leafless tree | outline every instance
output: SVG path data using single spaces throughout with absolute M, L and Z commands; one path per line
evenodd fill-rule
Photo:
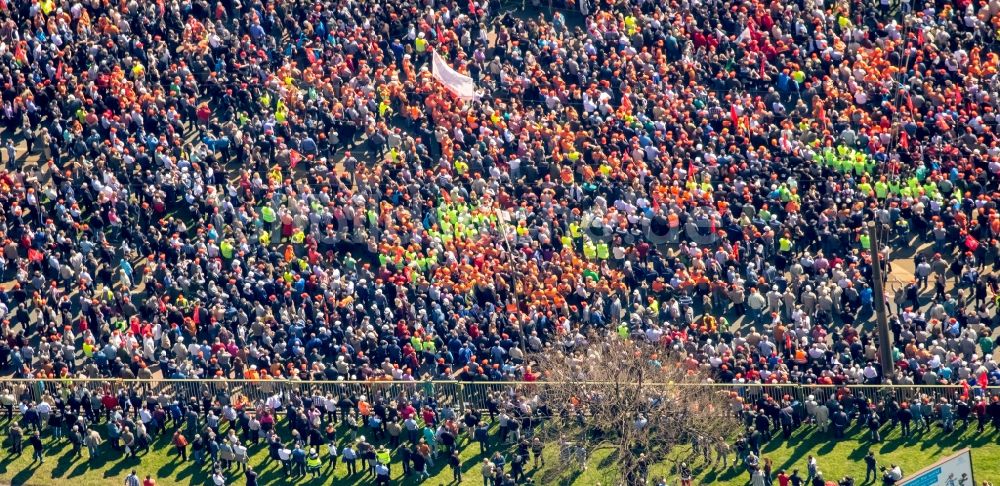
M 614 334 L 577 340 L 572 347 L 555 348 L 533 355 L 532 359 L 544 376 L 545 385 L 538 387 L 539 394 L 554 415 L 548 426 L 541 428 L 540 433 L 549 434 L 549 441 L 559 440 L 561 457 L 572 465 L 580 462 L 586 451 L 610 447 L 620 484 L 642 484 L 650 463 L 677 459 L 672 452 L 675 446 L 697 443 L 699 447 L 715 450 L 715 444 L 739 429 L 739 424 L 727 410 L 728 391 L 712 385 L 708 377 L 696 370 L 688 370 L 676 355 L 664 355 L 669 351 L 643 341 L 623 339 Z

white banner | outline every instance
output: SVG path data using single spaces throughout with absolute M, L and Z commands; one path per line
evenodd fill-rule
M 975 486 L 974 482 L 970 449 L 965 449 L 956 454 L 915 473 L 897 484 L 901 486 Z
M 440 81 L 444 86 L 461 99 L 468 101 L 477 99 L 481 96 L 476 92 L 476 87 L 472 78 L 456 71 L 446 64 L 446 63 L 435 50 L 433 53 L 432 66 L 432 73 L 433 77 Z

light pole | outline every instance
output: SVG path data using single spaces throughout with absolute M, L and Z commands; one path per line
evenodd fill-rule
M 880 245 L 877 236 L 877 223 L 870 220 L 867 224 L 867 229 L 870 242 L 870 249 L 872 257 L 874 302 L 877 324 L 880 358 L 883 380 L 890 380 L 893 374 L 894 365 L 892 357 L 892 347 L 886 309 L 885 297 L 883 285 L 883 271 L 881 262 Z

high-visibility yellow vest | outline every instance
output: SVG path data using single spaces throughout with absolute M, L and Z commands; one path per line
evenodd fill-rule
M 880 199 L 885 199 L 887 196 L 889 187 L 884 181 L 880 181 L 875 183 L 875 190 L 876 196 Z
M 602 242 L 597 245 L 596 252 L 598 258 L 603 260 L 608 259 L 610 255 L 609 250 L 607 243 Z
M 262 219 L 268 223 L 272 223 L 276 221 L 276 214 L 274 210 L 268 206 L 264 206 L 261 211 L 262 211 Z
M 220 245 L 220 251 L 223 257 L 228 260 L 233 258 L 234 248 L 231 242 L 224 240 Z
M 307 467 L 313 468 L 317 468 L 321 466 L 321 460 L 318 455 L 316 456 L 310 456 L 307 460 L 306 465 L 307 463 Z
M 279 122 L 279 123 L 284 122 L 287 118 L 287 109 L 284 103 L 279 100 L 275 111 L 275 120 Z

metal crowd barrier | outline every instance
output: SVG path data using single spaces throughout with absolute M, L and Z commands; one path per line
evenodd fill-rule
M 491 396 L 508 396 L 515 393 L 531 396 L 543 393 L 547 383 L 541 382 L 370 381 L 225 380 L 51 379 L 0 379 L 0 393 L 14 395 L 17 400 L 39 401 L 47 394 L 53 396 L 83 387 L 98 395 L 136 389 L 140 394 L 166 395 L 185 400 L 209 398 L 226 403 L 249 405 L 260 403 L 279 393 L 287 396 L 295 392 L 303 396 L 365 396 L 370 402 L 380 396 L 388 401 L 418 397 L 424 400 L 432 399 L 440 406 L 447 405 L 458 411 L 470 408 L 486 410 Z M 742 397 L 745 403 L 754 403 L 766 395 L 778 401 L 783 399 L 804 402 L 811 397 L 818 402 L 839 398 L 847 393 L 877 402 L 891 397 L 899 401 L 926 398 L 936 401 L 943 397 L 954 399 L 966 394 L 972 397 L 1000 396 L 1000 386 L 967 388 L 960 385 L 814 385 L 748 383 L 730 384 L 709 383 L 703 384 L 678 383 L 669 385 L 653 384 L 647 386 L 693 387 L 698 389 L 715 388 L 722 394 L 729 393 Z M 580 385 L 594 385 L 599 383 L 580 383 Z

